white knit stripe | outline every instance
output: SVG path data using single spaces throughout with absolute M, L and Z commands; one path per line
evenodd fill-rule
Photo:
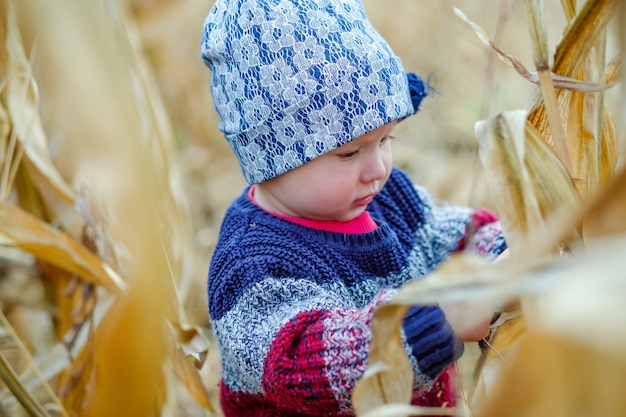
M 473 210 L 469 207 L 453 206 L 435 206 L 433 200 L 423 187 L 414 186 L 419 198 L 423 203 L 425 222 L 424 226 L 418 229 L 416 233 L 418 247 L 422 238 L 428 242 L 428 249 L 429 259 L 427 263 L 427 273 L 437 268 L 450 254 L 456 250 L 461 239 L 465 236 L 466 228 Z

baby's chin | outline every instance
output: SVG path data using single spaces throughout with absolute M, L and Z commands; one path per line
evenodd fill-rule
M 347 222 L 351 221 L 355 219 L 365 212 L 366 208 L 367 207 L 358 207 L 336 215 L 334 221 L 343 222 Z

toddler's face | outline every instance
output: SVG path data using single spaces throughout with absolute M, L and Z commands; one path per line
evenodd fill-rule
M 392 165 L 390 135 L 397 122 L 392 122 L 368 133 L 342 146 L 295 169 L 257 186 L 254 199 L 264 208 L 287 216 L 320 220 L 349 221 L 363 213 L 368 205 L 385 184 L 389 177 Z

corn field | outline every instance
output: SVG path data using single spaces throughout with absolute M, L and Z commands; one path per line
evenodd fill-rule
M 206 273 L 223 211 L 245 186 L 235 158 L 220 135 L 210 97 L 208 72 L 198 56 L 202 22 L 213 1 L 185 0 L 0 0 L 0 416 L 220 416 L 216 385 L 220 376 L 219 355 L 212 343 L 206 305 Z M 365 0 L 372 21 L 402 59 L 406 69 L 428 77 L 437 90 L 417 116 L 401 123 L 396 132 L 394 160 L 442 201 L 496 209 L 510 249 L 493 263 L 467 254 L 454 255 L 436 273 L 402 288 L 398 295 L 375 313 L 368 369 L 352 395 L 357 416 L 443 415 L 444 411 L 409 406 L 413 374 L 400 340 L 400 321 L 410 304 L 447 303 L 469 311 L 495 309 L 501 313 L 482 349 L 470 345 L 459 364 L 463 394 L 450 416 L 620 416 L 626 414 L 626 175 L 623 165 L 626 104 L 622 73 L 626 20 L 626 6 L 618 0 L 548 1 Z

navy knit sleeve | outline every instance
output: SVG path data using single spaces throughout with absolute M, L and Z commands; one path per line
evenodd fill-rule
M 418 376 L 423 375 L 429 378 L 423 381 L 416 381 L 416 386 L 432 382 L 441 372 L 447 366 L 459 358 L 463 352 L 463 343 L 454 333 L 443 312 L 440 308 L 432 306 L 413 306 L 406 314 L 402 324 L 405 346 L 410 353 L 409 357 L 416 361 L 413 365 Z

